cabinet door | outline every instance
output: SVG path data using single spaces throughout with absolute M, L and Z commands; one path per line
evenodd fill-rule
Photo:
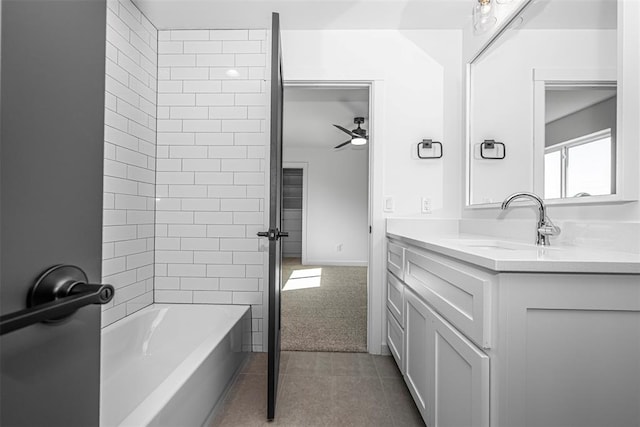
M 427 368 L 434 362 L 430 350 L 433 346 L 429 341 L 433 331 L 432 318 L 429 308 L 411 291 L 405 288 L 405 381 L 424 420 L 429 424 L 430 403 L 433 399 L 430 384 L 434 383 L 428 378 L 430 370 Z
M 404 357 L 404 332 L 400 325 L 388 309 L 387 312 L 387 341 L 390 351 L 395 359 L 400 371 L 404 374 L 405 370 Z
M 401 246 L 388 240 L 387 247 L 387 268 L 401 280 L 405 279 L 404 278 L 404 253 L 405 249 Z
M 387 277 L 387 307 L 402 327 L 404 326 L 404 316 L 403 309 L 404 289 L 405 285 L 392 274 L 388 272 Z
M 431 412 L 431 418 L 426 421 L 430 427 L 462 426 L 487 427 L 489 423 L 489 357 L 441 317 L 429 308 L 427 308 L 432 321 L 429 342 L 431 347 L 428 351 L 433 354 L 429 357 L 432 361 L 429 365 L 430 372 L 426 375 L 434 381 L 430 384 L 432 391 L 428 394 L 434 399 L 430 402 Z

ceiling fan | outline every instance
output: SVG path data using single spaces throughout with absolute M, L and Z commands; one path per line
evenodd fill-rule
M 364 117 L 354 117 L 354 123 L 357 124 L 357 129 L 354 129 L 351 131 L 339 125 L 334 124 L 335 127 L 346 133 L 351 136 L 351 139 L 334 147 L 334 149 L 340 148 L 348 144 L 358 145 L 362 145 L 366 144 L 369 137 L 366 132 L 366 130 L 361 128 L 360 124 L 364 123 Z

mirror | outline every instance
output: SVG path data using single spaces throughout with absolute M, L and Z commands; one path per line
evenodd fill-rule
M 546 200 L 559 199 L 563 202 L 579 199 L 580 203 L 617 195 L 620 155 L 617 142 L 617 0 L 541 0 L 530 2 L 469 66 L 467 111 L 468 179 L 467 205 L 496 204 L 513 192 L 528 191 L 543 195 Z
M 533 117 L 535 122 L 540 121 L 544 129 L 541 149 L 543 153 L 543 194 L 545 199 L 600 196 L 616 194 L 616 164 L 615 160 L 616 144 L 616 113 L 617 91 L 615 82 L 607 82 L 601 81 L 583 86 L 573 82 L 565 82 L 558 84 L 544 83 L 544 118 Z

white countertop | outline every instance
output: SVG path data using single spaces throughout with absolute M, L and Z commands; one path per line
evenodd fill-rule
M 601 250 L 571 246 L 538 246 L 490 236 L 453 233 L 448 232 L 444 234 L 433 229 L 423 229 L 412 227 L 411 231 L 397 228 L 387 229 L 387 236 L 418 247 L 426 249 L 495 271 L 501 272 L 576 273 L 640 274 L 640 254 Z

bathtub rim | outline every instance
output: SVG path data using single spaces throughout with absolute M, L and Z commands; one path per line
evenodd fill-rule
M 177 366 L 169 373 L 165 379 L 146 396 L 144 400 L 122 419 L 118 426 L 145 426 L 152 422 L 155 417 L 169 402 L 174 395 L 185 385 L 191 374 L 201 366 L 209 355 L 242 319 L 248 312 L 251 318 L 251 305 L 212 304 L 154 303 L 140 310 L 133 314 L 111 324 L 102 329 L 101 335 L 115 329 L 118 323 L 122 324 L 144 315 L 150 311 L 165 308 L 177 307 L 186 308 L 190 306 L 209 307 L 213 309 L 221 307 L 231 308 L 238 319 L 233 323 L 232 327 L 223 334 L 210 335 L 203 341 Z M 102 389 L 101 387 L 100 427 L 112 427 L 102 424 Z

